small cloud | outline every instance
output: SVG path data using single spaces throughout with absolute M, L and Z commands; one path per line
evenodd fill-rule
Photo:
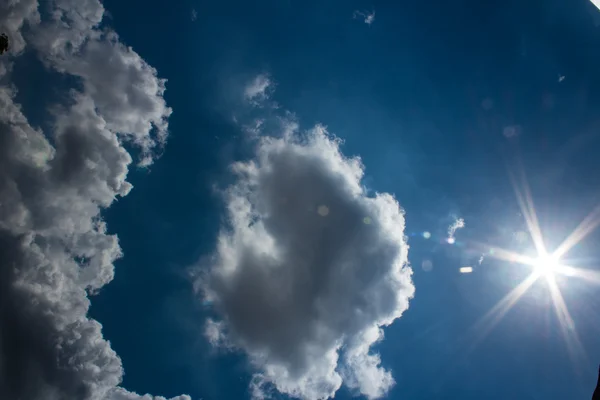
M 358 10 L 354 11 L 353 16 L 354 19 L 359 19 L 357 18 L 363 19 L 365 24 L 370 25 L 374 22 L 375 18 L 375 11 L 370 12 L 366 11 L 361 11 Z
M 192 9 L 191 14 L 191 18 L 192 22 L 195 22 L 197 20 L 198 16 L 197 10 L 196 9 Z
M 484 260 L 485 256 L 486 255 L 482 254 L 479 259 L 478 262 L 479 265 L 481 265 Z
M 205 326 L 204 334 L 210 344 L 216 347 L 229 347 L 227 343 L 226 338 L 224 331 L 223 322 L 214 321 L 213 319 L 207 319 Z
M 263 126 L 265 122 L 265 120 L 261 118 L 257 118 L 250 123 L 242 127 L 243 131 L 251 138 L 256 138 L 260 136 L 261 135 Z
M 261 106 L 265 101 L 269 99 L 272 92 L 274 88 L 274 84 L 270 78 L 268 74 L 259 74 L 245 87 L 244 92 L 244 96 L 245 100 L 255 106 Z
M 471 273 L 473 272 L 473 268 L 470 266 L 464 266 L 466 267 L 462 267 L 459 269 L 460 273 L 465 274 Z
M 448 241 L 450 244 L 450 239 L 454 239 L 454 236 L 457 230 L 465 227 L 465 222 L 463 218 L 458 218 L 449 226 L 448 231 Z M 454 240 L 452 240 L 452 243 L 454 243 Z
M 560 83 L 564 81 L 566 77 L 563 75 L 559 75 L 558 82 Z

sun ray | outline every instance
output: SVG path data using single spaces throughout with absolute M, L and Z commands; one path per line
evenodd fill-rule
M 575 368 L 579 365 L 581 365 L 581 360 L 588 362 L 587 358 L 578 334 L 573 320 L 555 279 L 553 278 L 547 279 L 552 301 L 559 323 L 563 337 L 567 346 L 568 353 Z
M 561 264 L 557 267 L 556 271 L 560 274 L 565 276 L 578 278 L 597 285 L 600 285 L 600 272 L 591 269 L 579 268 L 568 265 Z
M 525 255 L 521 254 L 498 247 L 491 246 L 480 242 L 470 241 L 469 245 L 481 250 L 487 252 L 486 256 L 489 256 L 497 259 L 526 265 L 533 266 L 535 262 L 535 258 Z
M 558 247 L 553 253 L 558 259 L 564 255 L 573 247 L 582 240 L 600 224 L 600 206 L 598 206 L 589 214 L 584 219 L 575 229 Z
M 532 273 L 516 287 L 505 296 L 470 328 L 471 331 L 475 332 L 476 336 L 472 342 L 470 350 L 471 352 L 497 325 L 527 291 L 538 279 L 539 275 Z
M 541 232 L 530 189 L 522 167 L 520 169 L 521 173 L 521 186 L 522 190 L 519 189 L 519 185 L 513 172 L 509 170 L 509 174 L 512 184 L 519 206 L 524 218 L 530 235 L 534 243 L 534 245 L 539 255 L 546 251 Z

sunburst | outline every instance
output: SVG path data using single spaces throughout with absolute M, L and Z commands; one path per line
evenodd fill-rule
M 471 351 L 492 330 L 531 287 L 535 283 L 541 279 L 545 280 L 548 288 L 555 313 L 560 324 L 561 331 L 571 358 L 574 362 L 579 357 L 585 358 L 585 354 L 572 318 L 561 292 L 557 282 L 557 277 L 561 276 L 581 278 L 591 283 L 600 284 L 600 273 L 592 270 L 578 268 L 565 264 L 563 257 L 578 243 L 582 240 L 600 224 L 600 206 L 591 212 L 577 227 L 554 251 L 550 252 L 546 248 L 536 213 L 531 193 L 523 172 L 519 183 L 512 173 L 511 179 L 520 208 L 536 251 L 536 256 L 525 255 L 499 248 L 493 248 L 492 255 L 498 259 L 520 264 L 531 268 L 531 273 L 520 283 L 497 303 L 473 326 L 476 336 L 471 345 Z

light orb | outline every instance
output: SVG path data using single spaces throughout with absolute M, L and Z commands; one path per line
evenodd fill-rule
M 538 257 L 535 261 L 533 265 L 534 269 L 534 272 L 540 276 L 543 276 L 547 278 L 552 278 L 559 267 L 559 260 L 558 258 L 548 254 L 545 254 Z

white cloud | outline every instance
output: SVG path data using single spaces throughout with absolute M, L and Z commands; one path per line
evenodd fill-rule
M 192 9 L 191 14 L 191 18 L 192 22 L 195 22 L 197 20 L 198 16 L 197 10 L 196 9 Z
M 168 119 L 172 111 L 166 104 L 164 97 L 166 80 L 157 78 L 157 71 L 146 63 L 136 52 L 121 43 L 116 33 L 109 30 L 100 30 L 98 26 L 102 20 L 104 9 L 97 0 L 54 0 L 55 9 L 51 19 L 43 21 L 36 27 L 32 43 L 48 66 L 57 70 L 80 78 L 83 84 L 85 93 L 91 98 L 106 122 L 107 128 L 120 134 L 125 139 L 131 140 L 143 150 L 141 165 L 152 164 L 153 150 L 164 145 L 167 137 Z
M 165 397 L 159 396 L 154 396 L 147 394 L 142 396 L 125 390 L 121 388 L 116 388 L 111 391 L 106 400 L 167 400 Z M 182 396 L 176 396 L 168 400 L 192 400 L 189 396 L 185 395 L 180 395 Z
M 223 332 L 223 322 L 214 320 L 209 318 L 206 322 L 205 327 L 204 333 L 206 337 L 210 344 L 216 347 L 229 347 L 226 337 Z
M 121 360 L 101 333 L 101 325 L 87 315 L 90 304 L 89 296 L 111 281 L 114 275 L 114 261 L 122 255 L 116 236 L 108 234 L 100 213 L 118 197 L 127 195 L 133 186 L 125 181 L 132 158 L 121 142 L 130 139 L 144 151 L 144 157 L 151 157 L 150 150 L 165 137 L 168 113 L 162 95 L 165 83 L 156 77 L 156 72 L 135 53 L 121 44 L 114 33 L 102 33 L 96 28 L 103 15 L 102 5 L 96 0 L 57 0 L 47 3 L 47 14 L 53 19 L 38 21 L 37 2 L 25 0 L 1 4 L 0 26 L 8 30 L 15 45 L 12 56 L 16 56 L 26 45 L 21 32 L 25 21 L 30 21 L 28 40 L 47 67 L 82 78 L 82 91 L 73 90 L 63 93 L 67 103 L 53 106 L 53 122 L 46 133 L 32 127 L 15 100 L 16 90 L 12 85 L 0 87 L 0 327 L 0 399 L 49 400 L 74 399 L 88 400 L 165 399 L 148 395 L 140 396 L 118 387 L 123 375 Z M 173 400 L 189 400 L 189 396 L 179 396 Z
M 262 374 L 258 373 L 253 375 L 250 383 L 249 388 L 250 393 L 253 400 L 264 400 L 270 398 L 270 394 L 268 386 L 268 382 L 267 382 Z
M 356 342 L 356 346 L 351 346 L 348 351 L 344 368 L 344 376 L 346 385 L 353 389 L 357 389 L 369 399 L 374 399 L 383 397 L 395 383 L 391 373 L 380 367 L 380 356 L 377 354 L 369 354 L 369 349 L 370 345 L 383 339 L 383 331 L 376 326 L 371 326 L 363 332 Z
M 385 192 L 368 198 L 361 184 L 363 168 L 359 158 L 346 158 L 340 153 L 339 140 L 330 137 L 322 126 L 302 135 L 292 130 L 278 138 L 259 138 L 255 160 L 232 165 L 238 181 L 226 191 L 225 197 L 229 215 L 229 225 L 221 228 L 214 262 L 209 274 L 198 283 L 221 317 L 220 334 L 246 353 L 260 372 L 250 384 L 256 398 L 265 398 L 270 383 L 280 392 L 304 399 L 321 399 L 332 397 L 343 383 L 371 398 L 382 397 L 394 383 L 391 373 L 381 367 L 379 356 L 370 352 L 371 345 L 382 339 L 381 327 L 390 324 L 406 310 L 415 290 L 411 280 L 412 270 L 408 267 L 403 212 L 394 198 Z
M 365 24 L 370 25 L 374 22 L 375 18 L 375 11 L 370 12 L 366 11 L 362 11 L 356 10 L 353 14 L 353 18 L 355 19 L 359 18 L 363 20 Z
M 449 239 L 453 239 L 457 230 L 465 227 L 465 222 L 463 218 L 455 218 L 455 220 L 448 228 L 448 237 Z
M 268 74 L 260 74 L 255 77 L 245 86 L 243 94 L 246 101 L 255 106 L 259 106 L 263 105 L 266 100 L 268 100 L 274 87 L 274 84 Z

